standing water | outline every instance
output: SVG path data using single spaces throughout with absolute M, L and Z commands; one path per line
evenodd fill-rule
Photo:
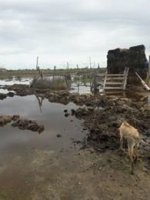
M 127 159 L 119 156 L 118 152 L 95 153 L 92 149 L 86 150 L 79 150 L 79 146 L 77 146 L 72 142 L 82 140 L 87 133 L 82 131 L 82 121 L 79 120 L 70 115 L 67 117 L 64 116 L 64 110 L 68 109 L 68 114 L 72 108 L 77 109 L 76 105 L 72 103 L 65 105 L 57 103 L 52 103 L 45 99 L 40 99 L 33 95 L 23 97 L 17 96 L 4 98 L 6 99 L 0 101 L 0 115 L 11 114 L 11 115 L 18 114 L 22 118 L 35 120 L 40 124 L 44 125 L 45 129 L 41 134 L 27 130 L 21 130 L 16 127 L 12 127 L 11 124 L 0 128 L 0 150 L 1 154 L 0 159 L 0 200 L 94 200 L 103 199 L 107 200 L 114 199 L 140 199 L 149 200 L 149 180 L 150 180 L 148 172 L 137 169 L 135 176 L 129 174 L 129 165 Z M 81 93 L 90 92 L 88 87 L 72 85 L 73 89 L 71 92 L 77 92 Z M 12 84 L 12 82 L 7 81 L 3 81 L 2 85 Z M 1 90 L 2 93 L 7 93 L 8 91 Z M 29 79 L 26 83 L 29 84 Z
M 43 99 L 42 104 L 39 105 L 37 97 L 33 95 L 23 97 L 18 96 L 8 97 L 4 100 L 0 100 L 0 115 L 20 115 L 20 117 L 31 120 L 35 120 L 39 124 L 44 125 L 44 131 L 40 134 L 27 130 L 21 130 L 16 127 L 12 127 L 10 123 L 4 127 L 0 127 L 0 149 L 1 153 L 0 160 L 0 199 L 22 200 L 29 199 L 39 199 L 35 197 L 37 193 L 41 194 L 37 188 L 40 186 L 41 188 L 48 184 L 52 183 L 57 176 L 53 176 L 60 173 L 63 168 L 66 174 L 68 170 L 67 167 L 74 155 L 77 154 L 79 147 L 75 145 L 74 141 L 78 141 L 83 139 L 85 135 L 85 130 L 83 133 L 82 121 L 77 119 L 73 116 L 71 116 L 71 109 L 77 109 L 76 105 L 72 103 L 65 105 L 57 103 L 50 103 L 47 99 Z M 63 110 L 67 109 L 70 115 L 66 118 Z M 9 82 L 0 81 L 2 85 L 13 84 Z M 1 93 L 7 93 L 8 91 L 1 89 Z M 70 170 L 75 167 L 71 165 Z M 36 188 L 38 192 L 35 192 Z M 55 199 L 54 197 L 49 199 Z

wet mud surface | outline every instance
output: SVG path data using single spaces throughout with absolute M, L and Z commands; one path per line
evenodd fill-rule
M 6 95 L 6 99 L 0 101 L 1 111 L 0 115 L 19 115 L 24 118 L 33 120 L 38 124 L 44 125 L 44 131 L 39 135 L 29 130 L 21 130 L 13 128 L 9 124 L 0 129 L 0 136 L 1 138 L 0 147 L 2 154 L 0 160 L 0 199 L 23 200 L 29 199 L 34 200 L 81 200 L 97 200 L 101 199 L 108 200 L 118 199 L 123 200 L 141 199 L 145 200 L 149 200 L 150 180 L 150 108 L 148 102 L 148 94 L 144 95 L 138 95 L 138 92 L 134 97 L 130 97 L 84 94 L 70 93 L 67 91 L 33 91 L 27 86 L 13 86 L 7 86 L 7 89 L 15 91 L 14 98 Z M 139 157 L 135 169 L 135 175 L 130 175 L 130 163 L 126 152 L 119 152 L 119 143 L 118 128 L 123 120 L 126 120 L 139 130 L 143 141 L 140 145 L 139 150 Z M 21 105 L 27 105 L 27 108 Z
M 85 150 L 72 153 L 67 152 L 57 153 L 51 150 L 42 150 L 32 149 L 29 154 L 29 148 L 27 152 L 24 152 L 24 156 L 20 154 L 13 156 L 9 161 L 9 166 L 1 165 L 0 183 L 1 187 L 0 194 L 1 199 L 13 199 L 17 200 L 22 199 L 29 199 L 38 200 L 47 199 L 62 200 L 67 199 L 74 200 L 81 199 L 86 200 L 90 199 L 94 200 L 100 199 L 104 200 L 117 199 L 143 199 L 149 200 L 149 191 L 150 187 L 149 180 L 149 176 L 148 172 L 144 171 L 142 163 L 139 162 L 136 171 L 136 175 L 133 176 L 129 174 L 129 168 L 127 160 L 120 157 L 117 152 L 110 152 L 99 154 L 91 153 Z

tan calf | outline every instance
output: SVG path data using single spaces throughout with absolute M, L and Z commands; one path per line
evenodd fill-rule
M 127 141 L 128 149 L 128 153 L 131 163 L 131 173 L 133 173 L 134 169 L 134 163 L 137 159 L 137 151 L 139 144 L 140 140 L 140 136 L 138 130 L 136 129 L 128 123 L 126 122 L 127 121 L 123 122 L 119 128 L 120 138 L 120 148 L 123 149 L 123 139 L 126 139 Z

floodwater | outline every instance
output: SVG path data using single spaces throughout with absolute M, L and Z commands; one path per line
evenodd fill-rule
M 5 80 L 0 80 L 0 93 L 7 93 L 8 91 L 9 90 L 5 90 L 2 88 L 6 85 L 21 84 L 30 85 L 31 81 L 32 83 L 32 78 L 24 78 L 16 79 L 16 77 L 13 77 L 13 78 Z M 90 89 L 90 83 L 89 83 L 86 85 L 82 85 L 82 86 L 77 83 L 73 83 L 71 86 L 70 92 L 74 93 L 78 92 L 80 94 L 86 93 L 90 93 L 91 92 Z M 51 79 L 53 77 L 47 77 Z
M 44 130 L 41 134 L 27 130 L 21 130 L 16 127 L 12 127 L 10 123 L 4 127 L 0 127 L 0 150 L 1 154 L 0 159 L 0 200 L 6 199 L 17 200 L 32 199 L 30 196 L 35 195 L 39 192 L 39 190 L 33 195 L 32 192 L 34 187 L 38 186 L 34 179 L 36 169 L 38 177 L 39 175 L 43 169 L 43 162 L 45 163 L 44 170 L 45 168 L 44 174 L 40 177 L 43 179 L 47 179 L 48 174 L 59 173 L 61 167 L 66 168 L 73 155 L 77 153 L 80 147 L 75 142 L 83 139 L 86 135 L 86 131 L 83 131 L 82 120 L 78 120 L 73 116 L 71 116 L 71 109 L 77 108 L 76 104 L 70 103 L 67 105 L 56 103 L 52 103 L 45 99 L 42 100 L 42 105 L 39 105 L 39 102 L 36 96 L 32 95 L 22 97 L 18 96 L 10 97 L 0 101 L 0 115 L 20 115 L 21 118 L 36 120 L 39 124 L 44 125 Z M 64 113 L 65 108 L 68 110 L 69 116 L 65 118 Z M 7 82 L 1 81 L 1 85 L 12 84 L 12 82 Z M 61 165 L 58 169 L 53 169 L 53 165 L 57 164 Z M 7 93 L 7 90 L 1 89 L 1 93 Z M 41 188 L 42 186 L 47 183 L 41 183 Z M 30 191 L 30 194 L 26 193 Z M 33 199 L 39 199 L 34 197 Z M 29 180 L 25 183 L 28 178 Z
M 22 84 L 29 85 L 32 80 L 33 79 L 26 77 L 28 78 L 20 78 L 12 77 L 12 78 L 0 80 L 0 86 L 3 87 L 5 85 Z
M 6 115 L 8 114 L 12 115 L 17 114 L 24 118 L 28 119 L 35 120 L 40 124 L 44 124 L 45 130 L 40 134 L 25 130 L 20 130 L 16 128 L 12 128 L 10 124 L 0 129 L 1 134 L 0 135 L 0 149 L 3 150 L 10 148 L 15 148 L 20 145 L 22 149 L 24 145 L 26 146 L 45 148 L 50 148 L 54 150 L 60 150 L 64 148 L 69 148 L 72 144 L 72 139 L 82 139 L 81 129 L 82 131 L 81 125 L 81 121 L 70 115 L 67 119 L 64 115 L 64 109 L 68 109 L 68 113 L 72 108 L 76 108 L 75 104 L 71 103 L 66 106 L 56 103 L 51 103 L 46 99 L 43 100 L 41 108 L 39 106 L 37 96 L 31 95 L 30 96 L 22 97 L 16 96 L 12 98 L 10 97 L 3 101 L 0 101 L 0 114 Z M 57 137 L 58 134 L 63 137 L 57 138 Z
M 84 137 L 86 133 L 82 131 L 82 121 L 77 119 L 73 116 L 69 115 L 69 117 L 64 117 L 64 111 L 66 108 L 70 114 L 72 109 L 78 108 L 75 104 L 71 103 L 67 105 L 56 103 L 52 103 L 45 99 L 39 99 L 34 95 L 29 95 L 24 97 L 16 96 L 12 97 L 8 97 L 4 100 L 0 102 L 0 115 L 20 115 L 20 117 L 35 120 L 40 124 L 44 125 L 44 131 L 40 134 L 27 130 L 19 130 L 18 128 L 14 128 L 10 125 L 0 128 L 0 150 L 5 152 L 10 150 L 10 152 L 14 151 L 19 148 L 19 151 L 21 151 L 25 148 L 29 147 L 30 148 L 38 148 L 51 149 L 57 151 L 67 150 L 73 148 L 73 141 L 80 140 Z M 2 89 L 4 85 L 23 84 L 29 85 L 32 80 L 29 78 L 24 78 L 19 80 L 14 77 L 12 79 L 4 80 L 0 80 L 0 93 L 6 93 L 10 92 L 6 89 Z M 71 92 L 75 92 L 84 93 L 89 92 L 89 87 L 82 87 L 77 89 L 75 83 L 72 88 Z M 39 105 L 39 100 L 42 101 L 42 105 Z M 62 136 L 58 138 L 57 135 Z
M 44 124 L 45 130 L 40 134 L 27 130 L 21 130 L 8 124 L 9 125 L 0 128 L 0 150 L 1 154 L 0 159 L 0 200 L 100 200 L 98 199 L 107 200 L 120 199 L 124 200 L 128 199 L 130 200 L 134 199 L 138 200 L 142 199 L 147 200 L 149 199 L 150 182 L 149 184 L 150 177 L 148 173 L 143 171 L 142 167 L 136 172 L 139 176 L 131 176 L 129 173 L 130 168 L 127 160 L 120 158 L 117 151 L 112 154 L 110 151 L 104 154 L 98 154 L 85 150 L 80 150 L 80 145 L 73 142 L 83 140 L 88 131 L 83 130 L 82 121 L 77 119 L 73 116 L 69 115 L 68 117 L 64 117 L 64 109 L 67 109 L 69 114 L 71 109 L 78 107 L 72 103 L 66 105 L 50 102 L 46 99 L 44 99 L 41 106 L 39 106 L 39 99 L 33 95 L 29 95 L 24 97 L 16 96 L 12 97 L 8 97 L 4 100 L 0 100 L 0 115 L 10 114 L 11 115 L 18 114 L 23 118 L 35 120 L 40 124 Z M 78 88 L 74 86 L 72 92 L 86 93 L 89 89 L 89 87 L 83 86 Z M 8 81 L 2 81 L 0 84 L 4 85 L 9 84 L 13 84 Z M 2 89 L 1 89 L 1 91 L 8 93 Z M 26 83 L 29 84 L 29 79 Z

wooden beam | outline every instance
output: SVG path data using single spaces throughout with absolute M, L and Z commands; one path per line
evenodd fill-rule
M 149 58 L 148 69 L 147 79 L 149 82 L 150 76 L 150 56 L 149 54 Z
M 150 87 L 144 82 L 137 72 L 135 72 L 135 73 L 141 82 L 143 86 L 146 90 L 150 91 Z
M 43 75 L 42 70 L 41 72 L 38 62 L 39 64 L 39 57 L 37 55 L 36 64 L 36 69 L 38 72 L 41 78 L 43 78 Z
M 123 89 L 122 86 L 118 87 L 108 87 L 106 85 L 104 89 L 107 90 L 122 90 Z

